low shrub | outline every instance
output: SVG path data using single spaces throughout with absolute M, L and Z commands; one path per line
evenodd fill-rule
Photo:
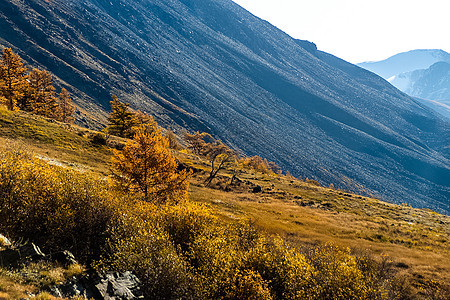
M 104 133 L 99 132 L 92 135 L 91 135 L 90 139 L 92 144 L 97 145 L 107 145 L 107 138 Z
M 0 152 L 0 232 L 3 232 L 14 240 L 19 238 L 32 241 L 41 246 L 44 251 L 51 252 L 61 250 L 69 250 L 82 260 L 99 256 L 107 238 L 108 229 L 117 217 L 120 204 L 119 199 L 108 191 L 107 183 L 102 180 L 91 177 L 72 170 L 50 165 L 26 152 L 20 151 Z

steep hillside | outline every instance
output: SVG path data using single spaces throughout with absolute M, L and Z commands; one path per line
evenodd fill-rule
M 76 102 L 87 114 L 79 122 L 98 126 L 109 107 L 110 94 L 116 94 L 134 107 L 153 114 L 161 125 L 179 131 L 184 129 L 208 131 L 233 147 L 249 155 L 258 154 L 276 162 L 296 176 L 314 178 L 327 185 L 333 183 L 339 187 L 367 192 L 391 201 L 407 202 L 417 206 L 449 211 L 450 178 L 448 122 L 394 88 L 377 76 L 316 49 L 312 43 L 295 40 L 271 25 L 255 17 L 229 0 L 202 1 L 198 0 L 79 1 L 63 0 L 48 1 L 36 0 L 26 1 L 0 0 L 0 44 L 14 47 L 30 64 L 43 66 L 55 74 L 58 82 L 77 96 Z M 87 119 L 92 113 L 94 121 Z
M 447 105 L 448 107 L 450 104 L 450 63 L 444 62 L 439 62 L 434 64 L 427 69 L 414 71 L 411 75 L 411 84 L 406 92 L 411 95 L 426 99 L 435 100 Z

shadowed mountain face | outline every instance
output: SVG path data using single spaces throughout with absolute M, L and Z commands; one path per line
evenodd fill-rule
M 384 199 L 450 212 L 449 122 L 394 88 L 378 76 L 316 49 L 313 43 L 293 39 L 268 23 L 255 17 L 230 0 L 80 0 L 26 1 L 0 0 L 0 44 L 14 47 L 29 63 L 45 67 L 56 75 L 59 84 L 66 87 L 77 96 L 76 103 L 85 110 L 102 116 L 109 108 L 110 95 L 115 94 L 132 105 L 155 116 L 159 123 L 176 131 L 182 129 L 208 131 L 233 147 L 248 155 L 258 154 L 276 162 L 294 175 L 312 178 L 326 185 L 333 183 L 339 187 L 361 191 L 361 186 Z

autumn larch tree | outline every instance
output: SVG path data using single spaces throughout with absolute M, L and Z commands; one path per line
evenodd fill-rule
M 124 188 L 133 192 L 138 192 L 142 194 L 143 198 L 147 201 L 159 204 L 168 203 L 176 203 L 183 200 L 187 197 L 188 181 L 189 174 L 184 171 L 177 173 L 177 162 L 168 147 L 168 143 L 167 139 L 163 137 L 155 121 L 152 118 L 150 123 L 146 125 L 141 125 L 136 131 L 134 138 L 126 143 L 122 151 L 115 150 L 112 159 L 112 168 L 113 176 L 120 184 Z
M 10 48 L 5 48 L 2 55 L 2 59 L 0 63 L 0 102 L 4 102 L 9 110 L 14 110 L 16 107 L 17 101 L 23 97 L 27 86 L 26 75 L 26 67 L 24 67 L 20 57 L 18 54 L 14 54 Z
M 108 118 L 108 130 L 110 134 L 117 135 L 121 137 L 132 137 L 133 135 L 134 128 L 138 122 L 134 113 L 129 110 L 129 104 L 120 102 L 117 97 L 118 96 L 113 95 L 112 98 L 113 100 L 110 102 L 112 111 Z
M 168 130 L 165 135 L 169 143 L 169 148 L 172 149 L 177 150 L 181 150 L 182 148 L 177 139 L 177 137 L 172 130 Z
M 188 148 L 192 150 L 194 154 L 201 155 L 205 155 L 204 151 L 206 150 L 206 143 L 205 139 L 212 139 L 212 137 L 207 133 L 203 132 L 201 133 L 197 131 L 196 133 L 192 134 L 190 134 L 186 132 L 184 135 L 185 140 L 189 143 Z
M 58 97 L 59 110 L 59 114 L 58 119 L 63 122 L 66 123 L 73 123 L 74 119 L 73 115 L 74 111 L 74 110 L 70 96 L 68 92 L 64 87 Z
M 29 76 L 30 102 L 29 104 L 31 108 L 33 113 L 45 116 L 51 118 L 57 118 L 59 110 L 57 99 L 55 96 L 55 89 L 52 83 L 52 74 L 44 70 L 33 69 Z

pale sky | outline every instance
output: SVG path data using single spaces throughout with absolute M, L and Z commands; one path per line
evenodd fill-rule
M 300 0 L 232 0 L 255 15 L 271 23 L 295 38 L 308 40 L 315 43 L 319 49 L 330 53 L 353 63 L 368 61 L 382 60 L 394 54 L 415 49 L 440 49 L 450 52 L 450 0 Z

